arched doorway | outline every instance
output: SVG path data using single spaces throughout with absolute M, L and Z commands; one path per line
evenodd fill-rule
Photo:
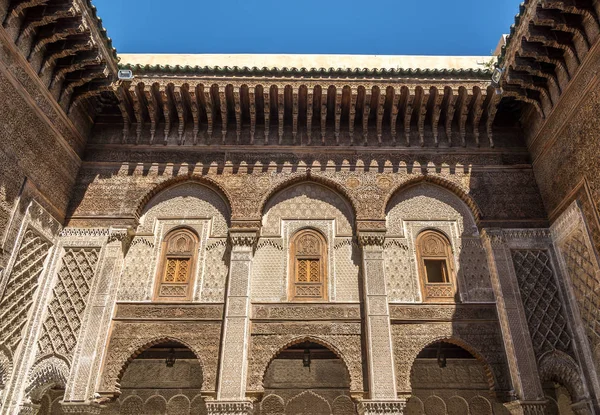
M 350 380 L 348 370 L 344 362 L 332 351 L 323 345 L 308 340 L 291 345 L 283 350 L 272 360 L 267 369 L 264 378 L 264 386 L 265 392 L 259 408 L 261 415 L 349 415 L 356 414 L 355 406 L 350 396 Z
M 472 414 L 485 415 L 508 414 L 506 408 L 491 395 L 490 388 L 489 369 L 471 353 L 458 345 L 444 341 L 438 341 L 427 346 L 421 350 L 413 364 L 411 374 L 412 395 L 407 404 L 406 413 L 410 415 L 453 415 Z
M 201 396 L 202 379 L 202 367 L 195 354 L 186 346 L 176 341 L 168 340 L 148 347 L 129 363 L 120 381 L 120 388 L 121 394 L 116 402 L 110 405 L 103 411 L 103 415 L 147 414 L 152 415 L 206 415 L 206 409 L 204 400 Z

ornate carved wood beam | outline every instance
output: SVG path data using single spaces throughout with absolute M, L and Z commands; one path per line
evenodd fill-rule
M 551 27 L 555 30 L 572 34 L 574 43 L 580 47 L 580 55 L 583 56 L 588 52 L 590 45 L 587 35 L 583 26 L 581 17 L 577 15 L 567 14 L 561 13 L 559 10 L 539 8 L 534 16 L 533 15 L 532 21 L 535 25 L 542 26 L 547 26 Z
M 442 104 L 444 96 L 437 87 L 430 87 L 430 104 L 429 104 L 431 115 L 431 124 L 432 132 L 434 139 L 434 141 L 436 148 L 439 144 L 439 134 L 438 129 L 441 112 Z
M 307 102 L 306 117 L 307 122 L 306 124 L 307 142 L 308 146 L 312 144 L 312 121 L 314 113 L 313 110 L 314 88 L 309 86 L 307 89 Z
M 69 112 L 76 108 L 80 103 L 89 98 L 100 95 L 103 92 L 114 91 L 112 79 L 108 78 L 102 79 L 95 80 L 75 89 L 73 92 L 71 100 L 71 104 L 69 108 Z
M 234 87 L 233 97 L 234 101 L 234 110 L 236 122 L 236 144 L 241 144 L 242 121 L 241 102 L 240 91 L 241 87 Z
M 264 105 L 264 145 L 269 145 L 270 123 L 270 87 L 266 85 L 263 89 Z
M 515 70 L 529 73 L 533 75 L 545 78 L 548 83 L 548 90 L 552 91 L 554 88 L 559 96 L 562 91 L 557 77 L 555 65 L 550 64 L 543 62 L 539 62 L 532 58 L 519 57 L 515 57 L 514 64 L 513 66 Z M 552 101 L 554 102 L 558 97 L 558 96 Z
M 80 52 L 72 56 L 66 57 L 58 60 L 51 78 L 49 85 L 50 89 L 58 88 L 58 86 L 65 78 L 68 74 L 82 69 L 86 67 L 99 65 L 104 62 L 102 57 L 97 50 Z
M 298 124 L 299 108 L 299 88 L 294 87 L 292 91 L 292 135 L 293 145 L 296 145 L 297 141 Z
M 165 123 L 164 130 L 164 135 L 163 144 L 166 145 L 170 134 L 172 124 L 173 116 L 176 116 L 174 107 L 169 92 L 169 86 L 167 85 L 165 86 L 160 86 L 159 92 L 159 96 L 164 119 Z
M 278 144 L 281 145 L 283 140 L 284 129 L 285 101 L 285 86 L 279 86 L 278 84 L 277 91 L 277 101 L 278 123 Z
M 58 59 L 84 51 L 91 51 L 95 49 L 95 43 L 89 39 L 78 39 L 80 40 L 72 41 L 66 40 L 54 43 L 46 49 L 45 59 L 40 67 L 39 73 L 40 75 L 46 72 L 51 73 L 51 69 L 54 65 L 54 64 Z
M 483 112 L 484 95 L 480 88 L 475 87 L 473 91 L 473 96 L 471 105 L 469 118 L 470 118 L 477 147 L 480 147 L 480 136 L 479 127 L 481 120 Z
M 50 45 L 67 39 L 72 36 L 74 40 L 85 41 L 92 41 L 89 37 L 86 36 L 77 38 L 76 35 L 80 35 L 89 33 L 89 28 L 87 24 L 80 15 L 74 18 L 63 19 L 55 24 L 43 27 L 38 30 L 32 45 L 28 58 L 31 62 L 35 53 L 43 53 L 44 49 Z M 54 48 L 54 50 L 58 49 L 62 50 L 64 45 L 62 43 L 60 48 Z M 46 54 L 52 54 L 49 50 Z
M 222 144 L 226 144 L 226 139 L 228 128 L 228 116 L 227 103 L 226 90 L 226 86 L 223 85 L 219 85 L 218 90 L 219 102 L 219 106 L 221 115 L 222 123 L 221 127 L 222 139 Z
M 340 129 L 342 109 L 342 99 L 343 89 L 336 87 L 335 104 L 334 112 L 335 118 L 335 132 L 334 130 L 335 135 L 336 145 L 340 145 Z
M 376 129 L 378 144 L 380 147 L 382 144 L 382 131 L 383 117 L 385 110 L 385 104 L 386 94 L 385 89 L 381 88 L 379 90 L 378 99 L 376 103 L 377 106 L 376 111 Z
M 75 3 L 69 1 L 62 3 L 55 3 L 51 5 L 43 5 L 28 10 L 21 26 L 17 39 L 17 43 L 33 35 L 36 29 L 53 23 L 60 19 L 74 17 L 81 14 L 79 6 Z
M 459 132 L 461 140 L 461 145 L 466 148 L 466 125 L 469 111 L 469 107 L 472 97 L 467 89 L 462 86 L 459 90 L 459 95 L 458 110 Z
M 411 146 L 410 140 L 411 130 L 411 122 L 414 108 L 414 104 L 415 98 L 414 91 L 410 91 L 408 87 L 402 87 L 402 102 L 403 126 L 406 146 Z
M 249 100 L 250 124 L 250 144 L 254 144 L 255 137 L 256 123 L 256 103 L 255 90 L 255 86 L 250 86 L 248 90 Z
M 191 87 L 187 84 L 184 84 L 181 90 L 185 105 L 189 110 L 192 116 L 193 126 L 193 134 L 192 141 L 194 145 L 196 145 L 199 131 L 200 115 L 200 111 L 196 89 L 195 87 Z
M 185 113 L 181 91 L 181 85 L 174 85 L 171 92 L 175 110 L 178 118 L 178 135 L 177 142 L 179 146 L 185 143 Z
M 394 147 L 397 143 L 396 138 L 397 133 L 396 129 L 397 119 L 399 111 L 400 99 L 401 96 L 399 88 L 390 88 L 391 94 L 392 94 L 391 98 L 390 123 L 390 128 L 392 144 Z
M 8 11 L 4 19 L 4 26 L 6 27 L 13 26 L 21 18 L 23 13 L 28 9 L 38 6 L 46 4 L 49 0 L 12 0 L 8 9 Z
M 365 91 L 363 105 L 362 125 L 363 131 L 363 143 L 365 146 L 368 145 L 368 127 L 370 111 L 371 101 L 371 90 L 365 87 Z
M 548 87 L 546 79 L 538 76 L 532 75 L 527 72 L 522 72 L 509 68 L 506 78 L 506 83 L 518 85 L 523 88 L 535 90 L 539 92 L 541 97 L 545 99 L 549 108 L 553 105 L 553 102 Z
M 452 125 L 454 118 L 458 96 L 455 92 L 451 87 L 446 87 L 444 91 L 444 100 L 442 105 L 443 109 L 444 117 L 444 126 L 448 143 L 451 148 L 452 144 Z
M 126 144 L 128 140 L 130 126 L 134 118 L 134 114 L 133 107 L 129 98 L 127 91 L 129 88 L 130 84 L 125 82 L 120 85 L 116 87 L 115 94 L 118 98 L 119 106 L 123 120 L 123 130 L 122 143 Z
M 490 147 L 494 148 L 493 133 L 493 123 L 498 109 L 498 105 L 501 99 L 501 94 L 497 93 L 496 92 L 493 87 L 488 87 L 486 102 L 484 105 L 485 111 L 485 119 L 487 136 L 489 141 Z
M 350 87 L 350 97 L 349 120 L 349 126 L 348 124 L 349 129 L 350 145 L 353 146 L 354 144 L 354 129 L 356 113 L 356 109 L 358 96 L 358 87 Z
M 153 86 L 151 85 L 147 88 L 142 83 L 140 86 L 140 92 L 143 92 L 146 101 L 148 106 L 148 113 L 150 121 L 150 144 L 153 144 L 156 132 L 156 128 L 160 115 L 159 103 L 155 94 Z
M 558 49 L 544 46 L 538 42 L 529 42 L 523 38 L 520 54 L 520 56 L 533 58 L 543 62 L 554 64 L 555 66 L 563 71 L 567 79 L 570 80 L 570 74 L 568 69 L 562 52 Z
M 427 109 L 428 96 L 426 96 L 425 91 L 421 86 L 417 86 L 415 92 L 415 106 L 417 110 L 417 126 L 420 144 L 422 148 L 425 144 L 424 137 L 424 128 L 425 120 Z
M 529 31 L 525 37 L 528 42 L 538 42 L 545 46 L 562 50 L 574 60 L 575 68 L 569 69 L 572 74 L 580 63 L 575 46 L 572 40 L 572 35 L 567 33 L 556 30 L 553 30 L 547 26 L 539 26 L 532 24 L 529 27 Z
M 512 97 L 523 100 L 525 102 L 532 104 L 538 113 L 542 118 L 546 118 L 545 117 L 544 111 L 540 101 L 539 92 L 524 88 L 516 85 L 510 84 L 503 86 L 503 92 L 505 96 Z
M 320 119 L 321 145 L 325 145 L 326 141 L 327 119 L 327 90 L 323 87 L 321 91 L 321 98 Z
M 139 144 L 141 140 L 142 133 L 144 121 L 144 109 L 143 111 L 144 101 L 142 96 L 141 98 L 138 85 L 134 85 L 133 91 L 128 92 L 131 98 L 133 105 L 134 112 L 136 123 L 136 135 L 135 144 Z
M 205 107 L 204 106 L 207 116 L 207 130 L 205 140 L 207 145 L 209 144 L 211 137 L 212 139 L 215 114 L 215 104 L 212 99 L 211 88 L 209 85 L 204 85 L 203 91 Z
M 595 1 L 593 2 L 585 0 L 544 0 L 544 7 L 549 7 L 561 10 L 563 12 L 578 15 L 583 19 L 583 24 L 586 29 L 588 39 L 591 40 L 590 44 L 595 40 L 600 33 L 600 23 L 598 19 L 600 11 L 600 5 Z

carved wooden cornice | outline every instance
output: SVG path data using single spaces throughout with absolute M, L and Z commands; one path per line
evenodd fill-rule
M 548 116 L 590 50 L 600 37 L 600 5 L 595 0 L 527 0 L 522 4 L 499 60 L 499 65 L 504 71 L 501 82 L 504 96 L 509 96 L 532 105 L 542 119 Z
M 454 80 L 440 79 L 397 79 L 391 80 L 331 78 L 327 79 L 293 78 L 268 80 L 251 76 L 244 78 L 227 78 L 180 76 L 148 76 L 136 74 L 136 81 L 119 82 L 113 86 L 123 124 L 123 143 L 159 143 L 225 144 L 304 145 L 426 146 L 426 142 L 436 147 L 441 143 L 448 146 L 494 146 L 492 126 L 496 115 L 499 97 L 488 81 L 475 78 Z M 149 128 L 150 139 L 141 136 Z M 159 123 L 163 126 L 163 131 L 157 130 Z
M 66 112 L 82 100 L 107 91 L 118 70 L 116 53 L 96 13 L 96 9 L 89 0 L 62 0 L 49 3 L 45 0 L 10 0 L 5 11 L 0 8 L 0 17 L 3 21 L 5 29 L 21 53 Z

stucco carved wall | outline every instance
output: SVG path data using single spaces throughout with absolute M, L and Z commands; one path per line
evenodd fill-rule
M 494 298 L 485 252 L 471 211 L 457 195 L 442 187 L 431 184 L 418 184 L 401 191 L 393 196 L 387 208 L 387 237 L 384 249 L 387 283 L 390 290 L 388 297 L 391 302 L 417 302 L 421 301 L 415 242 L 419 233 L 426 229 L 437 229 L 448 237 L 452 245 L 459 295 L 464 302 L 492 302 Z

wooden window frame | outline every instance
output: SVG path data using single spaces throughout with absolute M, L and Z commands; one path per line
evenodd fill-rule
M 165 302 L 191 302 L 196 274 L 195 269 L 197 261 L 199 240 L 197 234 L 189 228 L 176 228 L 169 231 L 165 236 L 161 244 L 161 257 L 159 262 L 155 279 L 154 301 Z M 182 283 L 169 283 L 164 281 L 168 259 L 189 259 L 189 268 L 187 272 L 188 277 L 186 282 Z M 168 251 L 170 241 L 181 234 L 185 234 L 191 238 L 193 246 L 190 253 L 171 253 Z M 164 285 L 181 286 L 186 286 L 185 296 L 167 296 L 161 295 L 161 287 Z
M 440 231 L 428 229 L 421 232 L 416 239 L 416 252 L 417 256 L 418 270 L 423 302 L 436 302 L 451 303 L 456 302 L 456 296 L 457 292 L 452 249 L 450 242 L 446 236 Z M 443 282 L 429 282 L 425 265 L 426 260 L 444 261 L 447 274 L 447 281 Z M 424 243 L 428 240 L 435 239 L 442 245 L 440 250 L 434 253 L 425 250 Z
M 328 301 L 328 277 L 327 273 L 328 269 L 327 241 L 320 231 L 311 228 L 304 228 L 297 231 L 291 239 L 289 257 L 289 269 L 288 300 L 294 302 L 324 302 Z M 317 255 L 297 255 L 297 243 L 300 238 L 308 233 L 315 236 L 319 239 L 320 245 L 320 253 L 318 256 L 321 279 L 320 283 L 300 283 L 297 281 L 298 269 L 298 260 L 311 260 L 316 259 Z M 300 297 L 296 296 L 296 288 L 299 284 L 308 286 L 313 285 L 322 287 L 320 297 Z

